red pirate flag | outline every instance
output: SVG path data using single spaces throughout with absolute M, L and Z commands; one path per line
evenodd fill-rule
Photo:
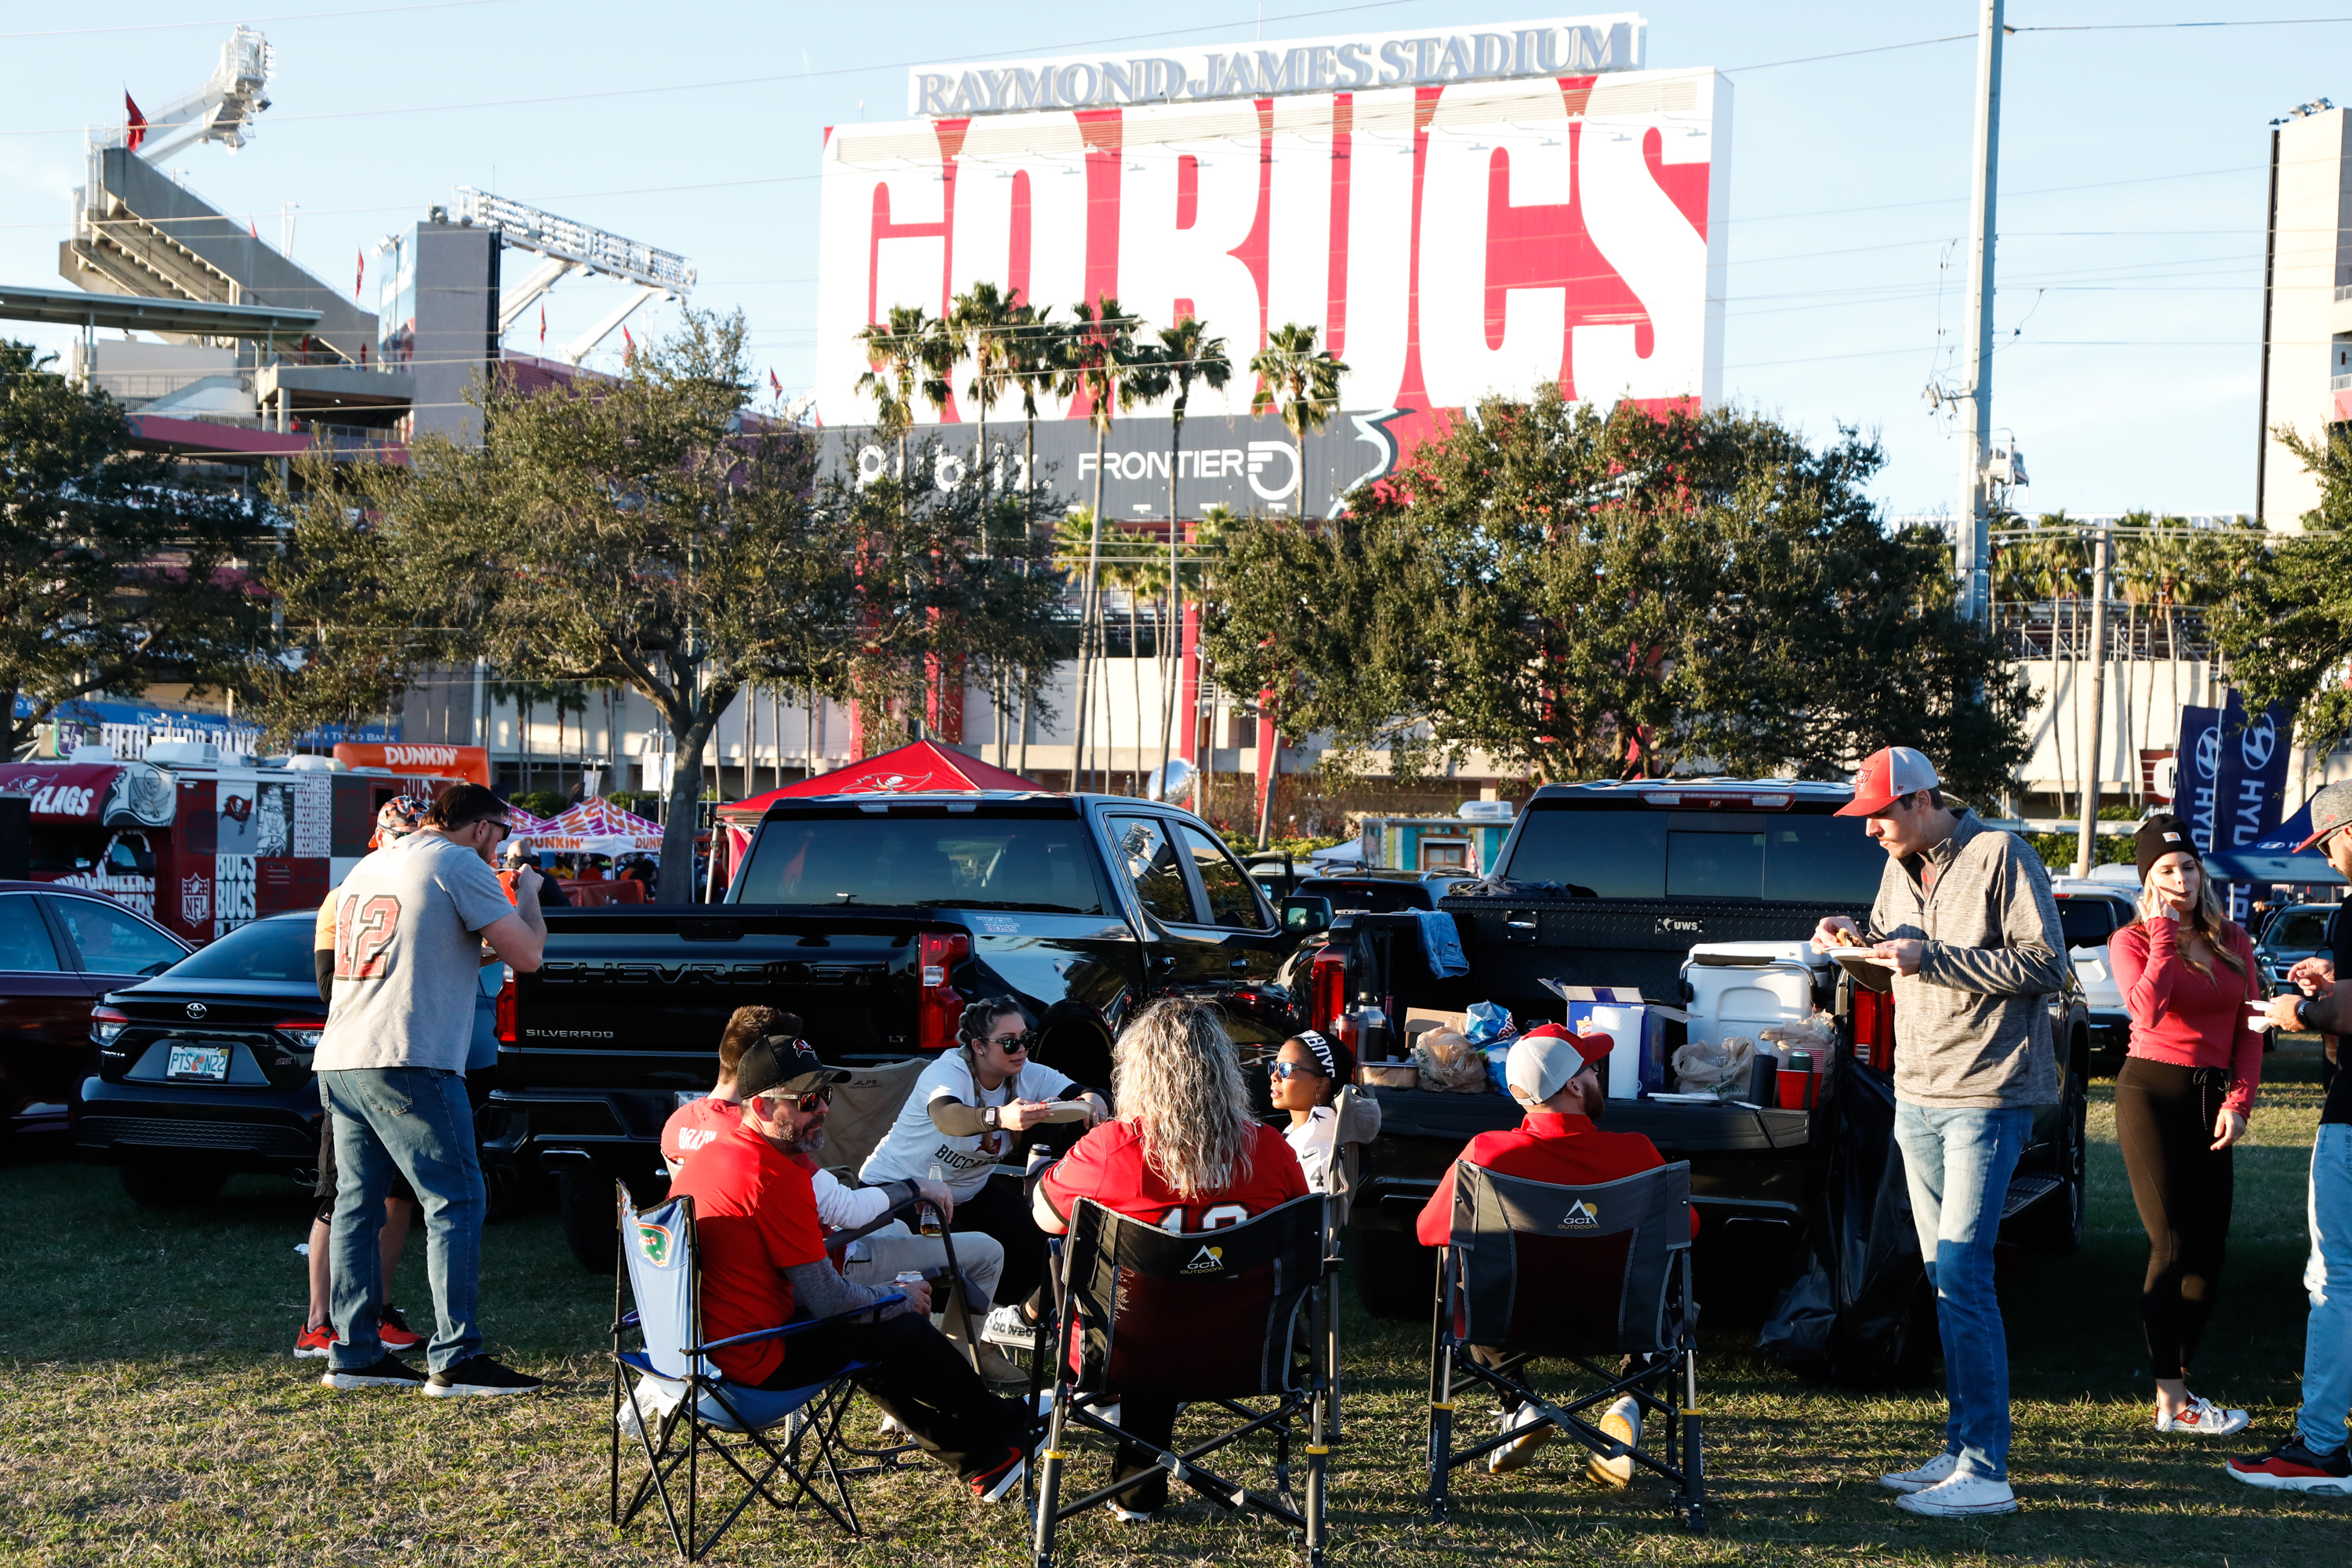
M 124 95 L 127 117 L 126 148 L 134 151 L 142 147 L 148 127 L 145 117 L 126 89 Z

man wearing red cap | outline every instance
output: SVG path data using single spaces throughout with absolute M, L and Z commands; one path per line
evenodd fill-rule
M 2058 1089 L 2047 996 L 2065 988 L 2069 965 L 2054 899 L 2041 858 L 2014 835 L 1988 829 L 1971 812 L 1947 807 L 1934 767 L 1918 751 L 1895 745 L 1871 754 L 1854 778 L 1855 797 L 1838 815 L 1864 816 L 1865 831 L 1888 856 L 1865 937 L 1843 915 L 1821 920 L 1813 940 L 1822 949 L 1860 948 L 1894 974 L 1895 1140 L 1901 1151 L 1922 1258 L 1936 1292 L 1948 1383 L 1947 1447 L 1922 1466 L 1880 1478 L 1906 1510 L 1936 1517 L 2011 1513 L 2018 1505 L 2005 1469 L 2011 1436 L 2006 1346 L 1993 1278 L 1992 1254 L 2008 1186 L 2032 1128 L 2032 1107 L 2056 1101 Z
M 1499 1173 L 1564 1186 L 1596 1185 L 1655 1168 L 1665 1163 L 1651 1141 L 1642 1134 L 1600 1131 L 1594 1125 L 1606 1099 L 1595 1064 L 1608 1058 L 1615 1044 L 1606 1033 L 1573 1034 L 1558 1024 L 1532 1028 L 1512 1045 L 1506 1062 L 1506 1082 L 1527 1113 L 1519 1129 L 1485 1132 L 1473 1138 L 1457 1159 Z M 1538 1412 L 1506 1394 L 1502 1419 L 1508 1429 L 1528 1428 L 1525 1436 L 1489 1457 L 1491 1472 L 1523 1468 L 1555 1430 Z M 1454 1172 L 1450 1166 L 1417 1219 L 1417 1237 L 1424 1246 L 1444 1247 L 1452 1236 Z M 1597 1426 L 1622 1441 L 1633 1442 L 1640 1417 L 1639 1404 L 1629 1396 L 1615 1403 Z M 1594 1458 L 1587 1468 L 1593 1478 L 1610 1484 L 1630 1485 L 1632 1460 Z M 1512 1371 L 1529 1358 L 1474 1346 L 1472 1353 L 1484 1364 L 1501 1372 Z M 1699 1224 L 1694 1208 L 1690 1225 L 1695 1237 Z

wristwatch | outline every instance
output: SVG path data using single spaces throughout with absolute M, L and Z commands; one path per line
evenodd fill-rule
M 999 1130 L 1001 1126 L 1001 1107 L 990 1106 L 982 1109 L 983 1127 L 989 1130 Z
M 2296 1028 L 2301 1031 L 2305 1028 L 2304 1011 L 2308 997 L 2297 996 L 2293 1002 L 2292 1012 Z

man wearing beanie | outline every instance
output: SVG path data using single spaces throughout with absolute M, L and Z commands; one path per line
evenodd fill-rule
M 2007 1189 L 2031 1131 L 2033 1107 L 2059 1098 L 2047 996 L 2063 991 L 2070 971 L 2057 909 L 2041 858 L 2014 835 L 1988 829 L 1971 811 L 1947 808 L 1934 767 L 1917 750 L 1895 745 L 1865 758 L 1843 816 L 1858 816 L 1887 857 L 1866 935 L 1842 915 L 1820 921 L 1813 940 L 1822 949 L 1860 948 L 1894 975 L 1895 1140 L 1901 1152 L 1923 1260 L 1937 1295 L 1939 1334 L 1946 1361 L 1948 1412 L 1945 1449 L 1917 1468 L 1880 1477 L 1906 1510 L 1937 1518 L 2011 1513 L 2018 1505 L 2005 1468 L 2011 1436 L 2006 1342 L 1994 1283 L 1993 1251 Z
M 1595 1064 L 1609 1058 L 1615 1042 L 1605 1033 L 1573 1034 L 1559 1025 L 1544 1025 L 1519 1037 L 1507 1055 L 1506 1081 L 1527 1114 L 1518 1129 L 1484 1132 L 1472 1139 L 1457 1160 L 1502 1174 L 1570 1187 L 1600 1184 L 1655 1168 L 1665 1163 L 1649 1138 L 1640 1134 L 1600 1131 L 1593 1124 L 1606 1100 Z M 1525 1436 L 1489 1457 L 1490 1471 L 1515 1470 L 1527 1465 L 1554 1429 L 1538 1412 L 1506 1394 L 1502 1421 L 1508 1429 L 1527 1428 Z M 1455 1171 L 1450 1167 L 1417 1219 L 1417 1237 L 1424 1246 L 1444 1247 L 1451 1238 Z M 1629 1396 L 1615 1403 L 1598 1426 L 1623 1441 L 1633 1441 L 1639 1421 L 1639 1404 Z M 1594 1458 L 1587 1468 L 1595 1479 L 1620 1486 L 1630 1484 L 1632 1461 Z M 1508 1373 L 1529 1359 L 1473 1346 L 1473 1353 L 1484 1366 Z M 1694 1207 L 1690 1224 L 1695 1237 L 1699 1223 Z

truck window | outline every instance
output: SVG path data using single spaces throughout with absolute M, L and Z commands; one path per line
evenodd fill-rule
M 1044 912 L 1098 914 L 1103 911 L 1082 823 L 1072 817 L 992 818 L 892 811 L 887 816 L 854 811 L 772 819 L 761 826 L 730 901 L 748 904 L 924 907 L 1024 910 Z
M 1271 923 L 1263 912 L 1248 878 L 1223 847 L 1196 827 L 1179 823 L 1178 830 L 1193 861 L 1206 897 L 1211 924 L 1242 930 L 1262 930 Z
M 1160 822 L 1153 817 L 1112 817 L 1111 826 L 1117 849 L 1144 908 L 1159 920 L 1178 923 L 1197 923 L 1179 860 Z
M 1526 816 L 1505 874 L 1515 881 L 1549 881 L 1614 899 L 1738 899 L 1833 904 L 1867 904 L 1874 901 L 1885 858 L 1855 818 L 1753 812 L 1563 807 L 1537 804 Z
M 2281 950 L 2317 950 L 2326 945 L 2327 911 L 2323 910 L 2296 910 L 2272 932 L 2266 935 L 2266 943 Z

